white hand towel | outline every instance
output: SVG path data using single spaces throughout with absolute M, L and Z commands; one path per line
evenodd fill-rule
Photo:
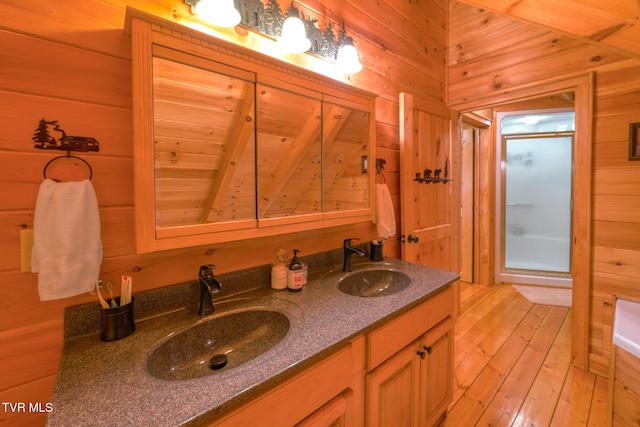
M 91 291 L 95 288 L 95 282 L 98 278 L 103 255 L 102 250 L 101 229 L 98 204 L 94 188 L 89 180 L 74 182 L 57 182 L 46 178 L 41 185 L 38 193 L 34 217 L 34 240 L 31 259 L 32 271 L 38 273 L 38 290 L 41 301 L 65 298 Z
M 395 215 L 391 195 L 387 186 L 385 183 L 376 183 L 376 223 L 378 236 L 387 238 L 396 234 L 396 228 Z

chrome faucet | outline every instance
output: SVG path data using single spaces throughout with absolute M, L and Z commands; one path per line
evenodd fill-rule
M 214 278 L 213 270 L 215 266 L 211 264 L 201 266 L 199 272 L 200 294 L 200 302 L 198 314 L 201 316 L 205 316 L 213 313 L 214 311 L 212 300 L 212 294 L 220 292 L 221 288 L 221 284 Z
M 365 256 L 365 251 L 361 249 L 352 246 L 352 240 L 360 240 L 356 238 L 349 238 L 344 240 L 343 245 L 344 254 L 343 271 L 345 272 L 349 272 L 352 270 L 351 263 L 351 257 L 353 254 L 357 254 L 362 257 Z

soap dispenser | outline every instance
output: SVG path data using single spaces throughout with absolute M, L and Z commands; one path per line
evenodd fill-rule
M 277 249 L 275 252 L 275 260 L 272 265 L 271 276 L 271 288 L 278 290 L 286 289 L 288 286 L 288 277 L 287 254 L 285 249 Z
M 307 269 L 305 264 L 300 262 L 297 255 L 300 251 L 294 248 L 293 253 L 293 257 L 289 266 L 287 277 L 287 286 L 290 291 L 300 291 L 306 282 L 306 275 Z

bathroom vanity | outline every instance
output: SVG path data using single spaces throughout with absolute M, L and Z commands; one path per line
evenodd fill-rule
M 388 259 L 383 262 L 355 264 L 353 273 L 342 273 L 341 267 L 326 271 L 309 282 L 301 292 L 275 291 L 266 286 L 240 294 L 214 298 L 214 315 L 202 318 L 192 309 L 172 310 L 168 313 L 136 319 L 136 333 L 115 342 L 101 342 L 97 332 L 66 337 L 52 402 L 54 408 L 47 425 L 145 425 L 164 426 L 187 425 L 255 425 L 257 419 L 264 425 L 386 425 L 398 423 L 398 413 L 407 416 L 402 425 L 432 426 L 445 414 L 452 395 L 453 378 L 452 371 L 454 294 L 452 286 L 458 275 L 394 259 Z M 288 319 L 288 329 L 278 342 L 238 366 L 232 364 L 233 351 L 229 352 L 229 366 L 216 371 L 172 377 L 175 367 L 158 365 L 151 357 L 162 345 L 200 324 L 211 321 L 233 333 L 243 325 L 215 323 L 233 313 L 248 313 L 254 311 L 279 313 Z M 338 289 L 340 282 L 353 275 L 379 275 L 387 270 L 410 278 L 409 285 L 393 292 L 393 278 L 383 286 L 391 292 L 376 296 L 353 296 Z M 136 294 L 136 303 L 156 300 Z M 258 333 L 260 325 L 250 328 Z
M 453 288 L 448 286 L 435 295 L 387 323 L 352 339 L 342 348 L 276 388 L 262 395 L 209 425 L 222 426 L 250 425 L 258 419 L 264 421 L 264 425 L 329 425 L 350 426 L 364 425 L 363 419 L 367 420 L 366 425 L 373 426 L 385 425 L 432 426 L 443 417 L 452 396 L 453 328 Z
M 95 324 L 96 305 L 65 311 L 65 340 L 47 425 L 137 426 L 216 425 L 224 426 L 275 425 L 394 425 L 433 426 L 444 416 L 452 395 L 452 366 L 455 301 L 453 286 L 459 275 L 395 259 L 353 264 L 353 272 L 342 272 L 342 263 L 309 266 L 312 276 L 302 292 L 275 291 L 269 288 L 269 273 L 234 281 L 222 275 L 213 298 L 214 311 L 192 309 L 195 302 L 202 299 L 197 282 L 150 290 L 135 296 L 135 333 L 114 342 L 100 342 L 99 332 L 85 326 Z M 374 218 L 374 176 L 370 166 L 375 158 L 375 95 L 222 40 L 203 32 L 128 8 L 125 29 L 132 41 L 134 177 L 137 252 L 143 253 L 371 222 Z

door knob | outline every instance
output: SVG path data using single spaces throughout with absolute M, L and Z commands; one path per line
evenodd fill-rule
M 418 243 L 419 241 L 419 237 L 415 236 L 411 234 L 408 237 L 408 242 L 411 243 Z

